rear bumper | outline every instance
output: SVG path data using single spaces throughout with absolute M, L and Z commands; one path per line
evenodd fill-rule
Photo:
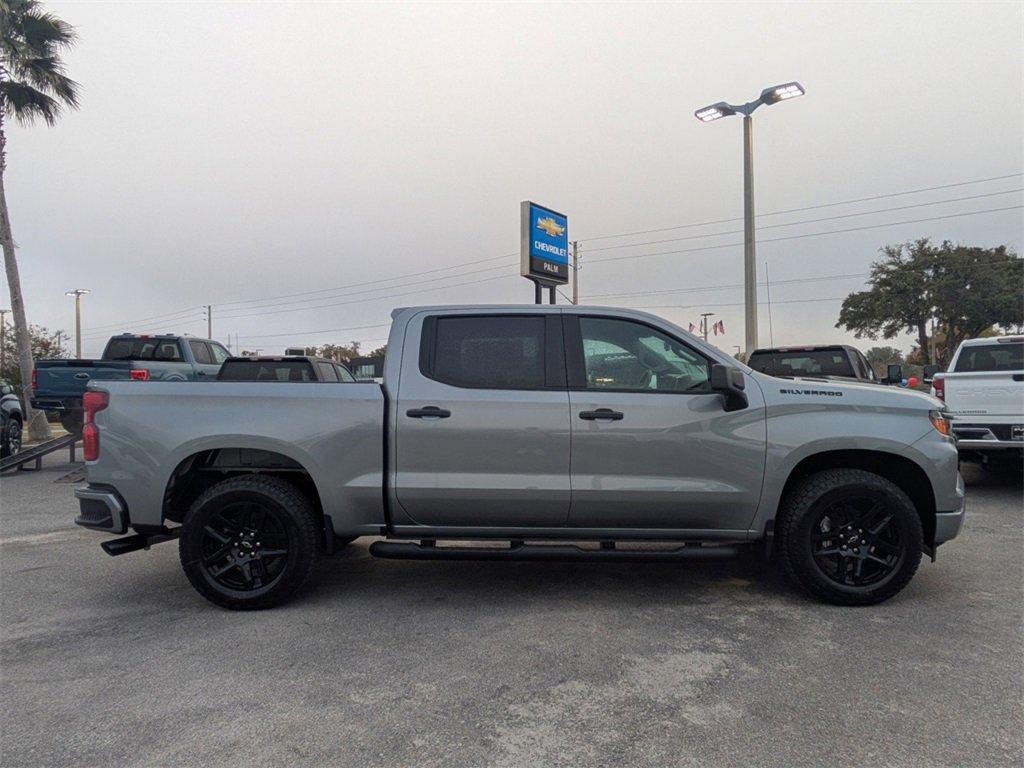
M 31 397 L 31 406 L 37 410 L 58 411 L 62 412 L 82 410 L 82 399 L 80 396 L 76 397 L 48 397 L 44 395 L 39 397 Z
M 957 479 L 956 492 L 960 502 L 955 509 L 937 512 L 935 516 L 935 527 L 934 544 L 937 545 L 955 538 L 960 533 L 964 520 L 966 507 L 965 488 L 963 478 L 958 474 Z
M 115 490 L 107 487 L 88 486 L 74 490 L 75 497 L 79 500 L 80 513 L 75 519 L 75 524 L 89 529 L 118 534 L 127 533 L 130 522 L 127 507 Z

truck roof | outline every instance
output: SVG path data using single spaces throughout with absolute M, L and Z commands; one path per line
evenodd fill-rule
M 1024 343 L 1024 336 L 1020 335 L 1009 335 L 1005 336 L 984 337 L 965 340 L 961 342 L 961 346 L 972 346 L 996 343 Z

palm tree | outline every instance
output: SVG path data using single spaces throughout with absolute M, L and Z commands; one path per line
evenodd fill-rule
M 5 120 L 13 119 L 25 126 L 40 120 L 52 126 L 64 108 L 78 108 L 78 84 L 66 76 L 61 52 L 72 45 L 77 37 L 72 26 L 42 9 L 39 0 L 0 0 L 0 232 L 17 344 L 21 381 L 30 382 L 33 365 L 29 334 L 4 186 L 4 175 L 6 168 L 6 147 Z M 26 401 L 25 414 L 31 437 L 38 440 L 50 437 L 49 426 L 42 414 L 31 409 Z

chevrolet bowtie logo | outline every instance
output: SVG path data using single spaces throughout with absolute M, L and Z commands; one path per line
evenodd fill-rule
M 537 228 L 542 230 L 550 237 L 555 237 L 564 234 L 565 230 L 565 226 L 560 225 L 551 217 L 537 219 L 536 226 Z

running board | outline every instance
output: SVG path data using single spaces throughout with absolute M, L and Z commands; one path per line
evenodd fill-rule
M 696 545 L 683 546 L 673 549 L 616 549 L 613 542 L 601 542 L 601 549 L 587 549 L 573 545 L 537 545 L 514 542 L 508 548 L 452 546 L 437 547 L 433 542 L 421 544 L 378 541 L 371 544 L 369 551 L 373 556 L 381 558 L 415 560 L 504 561 L 591 561 L 646 562 L 712 561 L 735 558 L 739 553 L 738 547 L 727 545 L 704 546 Z
M 102 542 L 101 547 L 109 556 L 117 556 L 144 549 L 148 550 L 152 545 L 177 539 L 180 532 L 180 526 L 170 529 L 164 529 L 167 533 L 151 534 L 140 533 Z

